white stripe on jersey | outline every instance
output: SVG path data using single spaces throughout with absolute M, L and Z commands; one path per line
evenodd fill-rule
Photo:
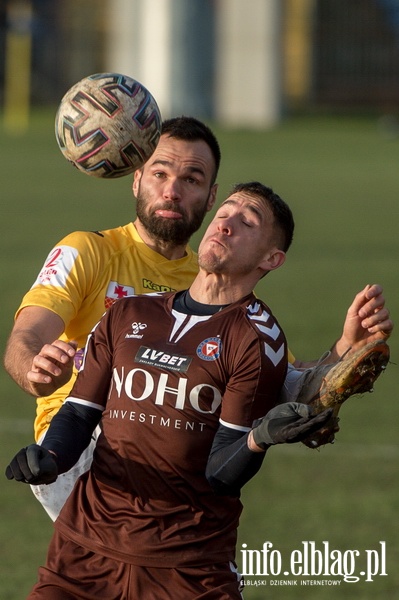
M 251 429 L 251 427 L 240 426 L 226 422 L 221 419 L 219 419 L 220 424 L 226 427 L 236 430 L 244 432 L 249 432 Z
M 84 400 L 70 396 L 64 401 L 66 402 L 70 402 L 97 409 L 103 412 L 104 408 L 103 406 Z

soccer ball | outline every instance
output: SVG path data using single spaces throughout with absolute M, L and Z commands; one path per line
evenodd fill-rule
M 91 176 L 102 178 L 117 178 L 131 173 L 142 166 L 153 153 L 159 140 L 161 128 L 161 116 L 156 101 L 148 90 L 139 82 L 125 75 L 114 73 L 99 73 L 84 78 L 69 89 L 62 99 L 58 108 L 55 121 L 55 132 L 58 145 L 65 158 L 81 171 Z

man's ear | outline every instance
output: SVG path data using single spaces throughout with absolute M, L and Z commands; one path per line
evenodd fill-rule
M 135 197 L 137 198 L 137 195 L 139 190 L 139 186 L 142 174 L 142 169 L 137 169 L 134 173 L 132 186 L 132 190 Z
M 267 272 L 274 270 L 278 268 L 284 264 L 286 257 L 286 253 L 279 249 L 275 248 L 270 252 L 268 252 L 261 262 L 259 266 L 261 269 Z

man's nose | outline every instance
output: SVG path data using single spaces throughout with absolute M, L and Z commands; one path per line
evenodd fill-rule
M 217 224 L 218 226 L 218 231 L 226 235 L 231 235 L 231 234 L 233 230 L 232 222 L 230 218 L 225 218 L 220 220 L 219 220 Z
M 181 196 L 181 189 L 179 181 L 176 179 L 168 179 L 168 180 L 165 184 L 163 192 L 163 196 L 168 199 L 179 200 L 180 200 Z

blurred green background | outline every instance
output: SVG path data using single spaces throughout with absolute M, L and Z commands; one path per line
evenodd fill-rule
M 296 235 L 285 266 L 264 279 L 256 292 L 270 305 L 287 333 L 291 350 L 300 359 L 312 359 L 322 354 L 337 339 L 348 307 L 356 293 L 368 283 L 381 283 L 394 321 L 398 312 L 399 140 L 395 127 L 371 117 L 304 117 L 290 118 L 271 131 L 224 130 L 215 126 L 222 150 L 219 200 L 225 196 L 234 182 L 258 179 L 275 189 L 292 207 L 296 221 Z M 259 475 L 243 490 L 244 507 L 236 559 L 241 569 L 241 546 L 261 550 L 264 542 L 270 541 L 285 560 L 306 541 L 313 541 L 320 550 L 327 541 L 331 550 L 359 550 L 356 574 L 364 568 L 365 551 L 380 548 L 380 541 L 386 542 L 386 576 L 376 576 L 372 582 L 342 583 L 337 587 L 317 586 L 308 587 L 292 586 L 271 586 L 271 580 L 285 577 L 253 577 L 268 585 L 248 585 L 245 600 L 326 599 L 397 599 L 399 586 L 398 475 L 399 444 L 398 439 L 399 405 L 397 398 L 399 344 L 395 333 L 391 339 L 391 364 L 376 385 L 374 393 L 350 399 L 341 409 L 341 429 L 335 444 L 314 452 L 302 445 L 272 448 Z M 20 298 L 32 284 L 49 249 L 70 230 L 112 228 L 135 218 L 130 177 L 107 182 L 83 175 L 67 163 L 58 150 L 53 131 L 54 112 L 35 111 L 27 134 L 19 137 L 0 132 L 1 196 L 2 213 L 0 243 L 1 283 L 0 341 L 2 354 Z M 53 526 L 27 486 L 9 482 L 3 476 L 0 491 L 0 575 L 2 600 L 23 599 L 36 579 L 37 567 L 43 562 Z M 2 406 L 0 420 L 0 473 L 18 448 L 31 442 L 35 401 L 21 392 L 2 369 L 0 379 Z

